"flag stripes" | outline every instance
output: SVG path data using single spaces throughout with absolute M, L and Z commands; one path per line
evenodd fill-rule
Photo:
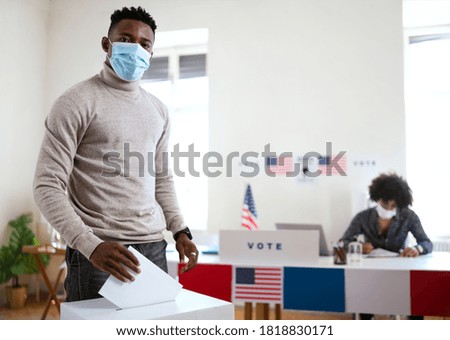
M 245 228 L 250 230 L 254 230 L 259 229 L 259 224 L 257 218 L 256 208 L 254 202 L 252 193 L 250 185 L 247 185 L 241 217 L 241 226 Z
M 279 157 L 271 157 L 267 158 L 266 164 L 270 172 L 271 172 L 277 175 L 285 175 L 288 173 L 292 173 L 294 169 L 294 164 L 293 157 L 281 156 Z
M 283 272 L 282 268 L 258 267 L 254 268 L 244 267 L 235 267 L 234 275 L 233 296 L 234 300 L 265 302 L 271 302 L 282 303 L 282 292 L 283 288 L 282 283 Z

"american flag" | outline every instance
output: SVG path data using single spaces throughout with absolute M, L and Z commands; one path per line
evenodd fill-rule
M 267 157 L 266 160 L 266 167 L 273 173 L 277 175 L 285 175 L 289 173 L 293 172 L 294 168 L 293 156 L 281 156 L 279 157 Z
M 322 171 L 321 176 L 333 176 L 337 175 L 346 176 L 347 174 L 347 158 L 345 154 L 344 155 L 340 155 L 324 156 L 319 159 L 318 165 L 318 169 Z
M 245 195 L 243 208 L 242 213 L 242 220 L 241 225 L 246 228 L 250 230 L 254 230 L 259 229 L 259 225 L 257 219 L 257 215 L 255 206 L 252 193 L 251 186 L 249 185 L 248 184 Z
M 282 303 L 283 295 L 283 286 L 282 282 L 283 278 L 283 268 L 267 267 L 258 267 L 254 268 L 246 267 L 234 267 L 233 300 L 237 300 L 251 302 L 263 302 Z

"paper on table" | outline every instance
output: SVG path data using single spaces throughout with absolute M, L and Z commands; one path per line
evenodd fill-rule
M 128 249 L 139 259 L 141 273 L 136 275 L 133 271 L 129 270 L 135 277 L 135 281 L 131 282 L 124 282 L 120 281 L 111 275 L 102 287 L 98 293 L 120 308 L 127 308 L 155 304 L 175 300 L 182 287 L 183 286 L 132 247 Z
M 369 253 L 367 257 L 395 257 L 399 256 L 399 254 L 395 252 L 392 252 L 382 248 L 375 248 Z

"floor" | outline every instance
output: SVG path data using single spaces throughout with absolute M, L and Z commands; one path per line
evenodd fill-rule
M 352 320 L 352 314 L 348 313 L 334 313 L 312 312 L 308 312 L 288 310 L 282 310 L 282 319 L 285 320 Z M 244 311 L 243 307 L 235 306 L 235 320 L 244 320 Z M 269 319 L 275 319 L 275 312 L 272 306 L 269 311 Z M 253 320 L 255 317 L 255 308 L 253 308 Z
M 41 302 L 36 302 L 34 297 L 30 297 L 25 307 L 17 310 L 13 310 L 5 306 L 0 306 L 0 320 L 40 320 L 46 305 L 46 300 L 41 298 Z M 283 310 L 282 313 L 282 319 L 287 320 L 352 320 L 352 314 L 348 313 L 333 313 L 309 312 Z M 59 320 L 59 315 L 55 306 L 51 306 L 46 319 L 53 320 Z M 242 307 L 236 305 L 235 310 L 235 320 L 243 320 L 244 316 L 244 311 Z M 377 316 L 377 319 L 391 319 L 394 317 L 380 315 L 382 316 Z M 273 308 L 271 308 L 269 318 L 273 320 L 275 314 Z M 442 319 L 444 318 L 426 317 L 426 319 Z
M 29 297 L 29 298 L 25 307 L 17 310 L 13 310 L 5 306 L 0 306 L 0 320 L 40 320 L 46 305 L 45 299 L 41 299 L 41 302 L 36 302 L 34 297 Z M 345 313 L 320 313 L 289 311 L 282 311 L 282 318 L 288 320 L 320 320 L 324 319 L 333 320 L 350 319 L 352 318 L 351 314 Z M 59 319 L 59 315 L 55 306 L 51 306 L 46 319 L 55 320 Z M 244 312 L 242 307 L 237 306 L 235 309 L 235 320 L 244 320 Z M 271 309 L 269 318 L 274 319 L 274 310 Z
M 41 302 L 36 302 L 35 297 L 29 297 L 25 307 L 21 309 L 13 310 L 6 306 L 0 306 L 0 320 L 40 320 L 45 309 L 46 303 L 46 299 L 41 299 Z M 47 315 L 47 319 L 54 320 L 59 320 L 59 314 L 55 306 L 51 306 L 49 310 Z

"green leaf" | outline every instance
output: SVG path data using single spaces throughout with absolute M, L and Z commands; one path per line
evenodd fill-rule
M 8 225 L 13 229 L 11 233 L 8 245 L 0 247 L 0 283 L 7 282 L 13 277 L 23 274 L 33 274 L 38 272 L 38 268 L 33 255 L 22 253 L 22 247 L 25 245 L 38 245 L 40 244 L 33 232 L 29 227 L 29 225 L 32 221 L 31 214 L 23 214 L 14 220 L 9 221 Z M 49 262 L 49 255 L 40 255 L 40 259 L 45 267 Z

